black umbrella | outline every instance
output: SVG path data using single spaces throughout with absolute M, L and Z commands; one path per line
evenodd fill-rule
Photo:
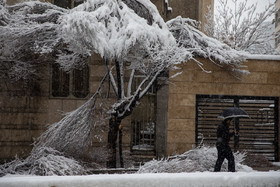
M 240 108 L 236 107 L 231 107 L 233 108 L 224 109 L 218 117 L 219 118 L 223 119 L 224 120 L 230 118 L 249 118 L 249 116 L 247 112 Z

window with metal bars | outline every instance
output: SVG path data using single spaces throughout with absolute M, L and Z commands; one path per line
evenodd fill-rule
M 270 160 L 279 160 L 278 139 L 279 134 L 278 131 L 278 114 L 279 97 L 263 97 L 247 96 L 201 95 L 196 95 L 196 143 L 198 144 L 202 142 L 214 146 L 216 142 L 216 132 L 217 126 L 222 122 L 217 117 L 222 111 L 224 109 L 232 107 L 239 107 L 243 109 L 248 113 L 250 117 L 249 119 L 245 118 L 235 119 L 234 128 L 239 132 L 239 136 L 234 136 L 234 141 L 232 141 L 231 146 L 236 150 L 244 150 L 253 154 L 261 154 L 265 156 Z
M 156 114 L 155 116 L 156 110 L 156 87 L 154 84 L 149 91 L 141 100 L 139 105 L 135 108 L 131 117 L 132 132 L 131 139 L 131 150 L 133 154 L 143 154 L 154 155 L 155 153 L 155 142 L 156 118 Z M 140 83 L 143 79 L 143 77 L 136 77 L 134 80 L 134 84 L 133 89 L 136 90 L 136 86 L 140 84 Z
M 54 63 L 52 66 L 51 95 L 53 97 L 67 97 L 84 98 L 88 96 L 89 92 L 89 68 L 90 67 L 86 66 L 81 69 L 76 69 L 70 72 L 66 72 L 62 70 L 58 64 Z

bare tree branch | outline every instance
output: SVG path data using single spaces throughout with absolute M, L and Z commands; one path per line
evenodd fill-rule
M 262 12 L 258 13 L 256 12 L 257 4 L 248 5 L 248 0 L 238 3 L 237 0 L 219 0 L 215 17 L 215 18 L 207 13 L 206 18 L 207 22 L 205 27 L 205 31 L 208 35 L 217 39 L 227 44 L 231 47 L 237 50 L 246 51 L 250 53 L 261 54 L 277 54 L 277 51 L 275 51 L 274 42 L 275 37 L 274 32 L 269 30 L 273 30 L 274 26 L 272 22 L 268 20 L 275 12 L 274 3 L 270 3 Z M 228 2 L 230 1 L 234 4 L 234 8 L 229 7 Z

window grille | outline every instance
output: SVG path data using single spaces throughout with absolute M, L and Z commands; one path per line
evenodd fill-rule
M 85 98 L 89 93 L 89 68 L 90 67 L 86 66 L 84 68 L 80 70 L 78 69 L 73 70 L 73 95 L 78 98 Z
M 84 98 L 88 96 L 89 92 L 89 67 L 87 66 L 83 67 L 83 69 L 76 69 L 71 72 L 66 72 L 61 69 L 59 65 L 59 64 L 54 63 L 52 66 L 51 95 L 53 97 L 67 97 Z
M 255 154 L 261 154 L 265 156 L 270 160 L 276 161 L 279 159 L 278 152 L 278 107 L 279 97 L 261 97 L 239 96 L 229 96 L 207 95 L 197 95 L 196 100 L 196 142 L 198 146 L 203 140 L 203 143 L 215 146 L 216 140 L 216 132 L 217 126 L 222 122 L 217 117 L 221 112 L 224 109 L 235 106 L 244 109 L 249 114 L 250 118 L 242 118 L 235 120 L 234 125 L 239 132 L 239 136 L 234 136 L 234 141 L 231 141 L 231 146 L 236 150 L 243 150 Z
M 69 74 L 62 70 L 58 64 L 54 63 L 52 66 L 52 90 L 51 90 L 53 98 L 54 97 L 68 97 L 69 95 L 69 89 L 70 83 L 69 85 L 70 78 Z
M 141 100 L 140 103 L 134 110 L 132 115 L 131 116 L 132 133 L 131 140 L 131 150 L 133 154 L 145 154 L 154 155 L 155 153 L 155 141 L 156 119 L 155 115 L 156 107 L 156 89 L 155 84 Z M 139 85 L 142 80 L 142 78 L 140 77 L 136 77 L 134 81 L 134 87 L 133 89 L 135 90 L 137 85 Z

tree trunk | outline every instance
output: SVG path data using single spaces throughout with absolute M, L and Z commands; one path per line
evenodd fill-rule
M 120 124 L 119 129 L 119 151 L 120 163 L 120 167 L 123 168 L 124 168 L 123 156 L 122 153 L 122 127 Z
M 117 143 L 118 129 L 120 122 L 121 121 L 116 118 L 118 117 L 112 116 L 109 121 L 109 125 L 108 140 L 107 149 L 108 147 L 108 153 L 107 168 L 116 168 L 116 149 Z

